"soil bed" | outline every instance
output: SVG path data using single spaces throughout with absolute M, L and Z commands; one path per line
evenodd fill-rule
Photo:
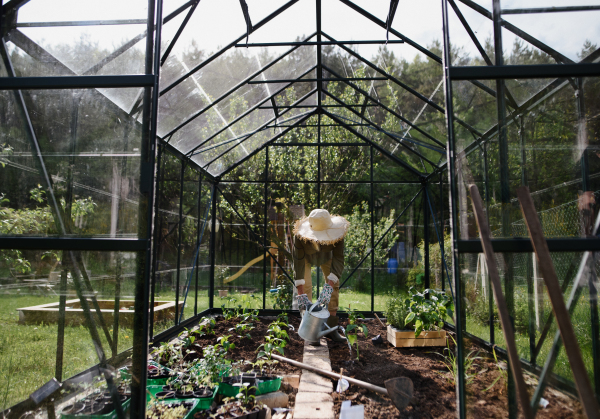
M 270 323 L 271 323 L 277 318 L 273 317 L 261 317 L 258 322 L 252 322 L 254 329 L 250 331 L 251 339 L 245 337 L 241 338 L 236 335 L 235 330 L 230 330 L 243 320 L 235 319 L 225 320 L 221 315 L 215 318 L 214 334 L 197 337 L 193 344 L 187 350 L 186 360 L 191 360 L 202 356 L 202 348 L 208 345 L 216 345 L 218 337 L 225 336 L 230 336 L 229 341 L 235 344 L 235 348 L 228 351 L 227 358 L 235 361 L 240 360 L 246 360 L 250 362 L 256 362 L 257 348 L 265 342 L 264 338 Z M 304 346 L 304 341 L 298 336 L 297 332 L 300 322 L 299 317 L 289 316 L 289 322 L 295 329 L 288 331 L 289 341 L 284 349 L 286 357 L 302 362 Z M 301 373 L 301 370 L 288 364 L 282 363 L 277 363 L 272 373 L 276 375 L 297 374 Z M 251 369 L 249 365 L 247 369 Z
M 353 404 L 365 404 L 365 419 L 394 418 L 456 418 L 456 395 L 452 377 L 442 360 L 435 352 L 442 353 L 444 348 L 417 348 L 413 349 L 397 348 L 388 343 L 386 329 L 376 320 L 364 321 L 370 331 L 367 339 L 359 333 L 360 360 L 356 361 L 356 352 L 354 348 L 350 357 L 348 344 L 335 343 L 328 340 L 332 369 L 338 373 L 342 367 L 345 375 L 383 387 L 385 380 L 395 377 L 409 377 L 414 383 L 414 394 L 411 402 L 401 415 L 388 397 L 373 393 L 352 384 L 344 394 L 333 393 L 336 418 L 339 414 L 342 400 L 351 400 Z M 500 373 L 492 355 L 482 350 L 478 355 L 481 359 L 476 361 L 469 373 L 476 376 L 468 387 L 467 405 L 469 417 L 480 418 L 508 418 L 508 402 L 503 379 L 499 380 L 489 391 L 483 391 L 494 382 Z M 548 408 L 539 410 L 536 417 L 545 418 L 584 418 L 578 401 L 553 389 L 547 389 L 544 396 L 549 402 Z M 380 333 L 385 343 L 377 345 L 370 340 Z M 538 383 L 530 375 L 525 377 L 531 384 Z M 346 325 L 347 320 L 340 320 L 340 324 Z M 530 385 L 530 394 L 533 394 L 534 387 Z M 476 348 L 466 348 L 467 353 Z

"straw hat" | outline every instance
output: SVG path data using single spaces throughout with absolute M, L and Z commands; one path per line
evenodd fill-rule
M 345 236 L 350 223 L 343 216 L 331 216 L 327 210 L 323 209 L 315 209 L 310 213 L 308 217 L 304 217 L 296 222 L 294 226 L 293 233 L 303 241 L 309 241 L 324 245 L 334 244 L 342 240 Z

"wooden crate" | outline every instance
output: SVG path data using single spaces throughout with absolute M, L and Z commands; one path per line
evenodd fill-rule
M 390 343 L 396 347 L 414 347 L 437 346 L 446 346 L 446 330 L 432 331 L 423 331 L 416 339 L 413 330 L 398 330 L 389 325 L 387 326 L 387 338 Z

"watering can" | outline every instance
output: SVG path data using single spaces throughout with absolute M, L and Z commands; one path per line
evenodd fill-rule
M 331 328 L 326 324 L 327 319 L 330 315 L 328 311 L 324 309 L 325 308 L 318 303 L 314 303 L 304 314 L 298 331 L 299 336 L 306 341 L 311 342 L 317 342 L 324 336 L 338 329 L 344 330 L 338 326 Z

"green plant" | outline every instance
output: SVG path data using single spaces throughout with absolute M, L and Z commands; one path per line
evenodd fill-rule
M 364 316 L 355 309 L 348 308 L 347 310 L 348 318 L 348 323 L 349 325 L 353 325 L 357 323 L 358 318 L 363 318 L 364 320 Z
M 264 357 L 270 360 L 274 351 L 278 352 L 282 355 L 284 355 L 284 349 L 283 349 L 286 345 L 285 341 L 279 338 L 273 336 L 267 335 L 265 338 L 265 343 L 260 345 L 257 350 L 258 353 L 257 358 L 262 358 Z
M 448 353 L 446 354 L 435 352 L 434 353 L 441 356 L 446 367 L 451 374 L 452 379 L 448 380 L 455 385 L 459 372 L 457 358 L 453 350 L 451 350 L 449 341 L 447 341 L 447 346 L 443 351 Z M 476 375 L 469 372 L 474 366 L 475 361 L 482 358 L 476 355 L 480 352 L 472 349 L 464 358 L 464 364 L 465 384 L 469 385 L 473 380 Z M 456 347 L 456 342 L 452 336 L 450 337 Z M 442 374 L 438 372 L 438 374 Z
M 415 331 L 415 338 L 424 330 L 434 330 L 442 327 L 447 316 L 453 317 L 453 303 L 449 296 L 444 292 L 431 289 L 427 289 L 422 293 L 417 292 L 411 287 L 410 291 L 411 297 L 405 300 L 405 305 L 409 312 L 404 321 L 406 327 L 414 327 Z
M 268 329 L 267 331 L 267 335 L 275 336 L 275 337 L 289 341 L 289 336 L 286 329 L 288 326 L 285 322 L 275 321 L 270 324 Z
M 278 284 L 276 288 L 277 289 L 276 298 L 274 305 L 273 305 L 275 309 L 279 309 L 283 310 L 291 308 L 293 303 L 293 286 L 291 282 L 283 275 L 279 275 L 277 279 Z
M 230 350 L 235 348 L 235 344 L 234 343 L 229 341 L 230 336 L 232 335 L 224 335 L 226 336 L 222 336 L 217 339 L 218 345 L 222 347 L 226 352 Z
M 253 386 L 243 385 L 240 392 L 236 395 L 236 398 L 241 402 L 242 406 L 247 406 L 254 403 L 255 399 L 254 395 L 250 393 L 252 390 L 256 391 L 258 387 Z
M 253 370 L 257 370 L 257 368 L 261 375 L 263 374 L 263 370 L 267 369 L 269 373 L 271 373 L 274 367 L 279 361 L 276 360 L 263 358 L 259 358 L 256 362 L 252 363 L 248 361 L 245 361 L 251 365 Z
M 395 328 L 400 330 L 405 328 L 405 320 L 409 313 L 409 309 L 407 307 L 405 303 L 406 298 L 402 297 L 393 297 L 388 300 L 386 304 L 386 308 L 384 313 L 386 317 L 388 324 Z
M 350 345 L 355 347 L 357 354 L 357 360 L 359 360 L 359 355 L 358 334 L 356 333 L 352 334 L 348 332 L 355 330 L 362 330 L 363 334 L 364 334 L 365 338 L 368 337 L 368 330 L 367 326 L 363 324 L 359 325 L 355 324 L 349 324 L 346 328 L 346 336 Z
M 251 336 L 249 332 L 255 329 L 255 327 L 248 323 L 239 323 L 234 327 L 227 330 L 231 331 L 235 331 L 237 337 L 241 339 L 246 338 L 251 339 Z
M 495 346 L 497 345 L 494 345 L 493 349 L 492 347 L 493 352 L 493 356 L 499 373 L 498 377 L 493 381 L 491 385 L 487 387 L 484 391 L 488 391 L 489 390 L 501 379 L 503 379 L 504 385 L 505 390 L 508 384 L 508 372 L 506 368 L 502 368 L 500 363 L 498 360 L 497 355 L 495 351 Z

